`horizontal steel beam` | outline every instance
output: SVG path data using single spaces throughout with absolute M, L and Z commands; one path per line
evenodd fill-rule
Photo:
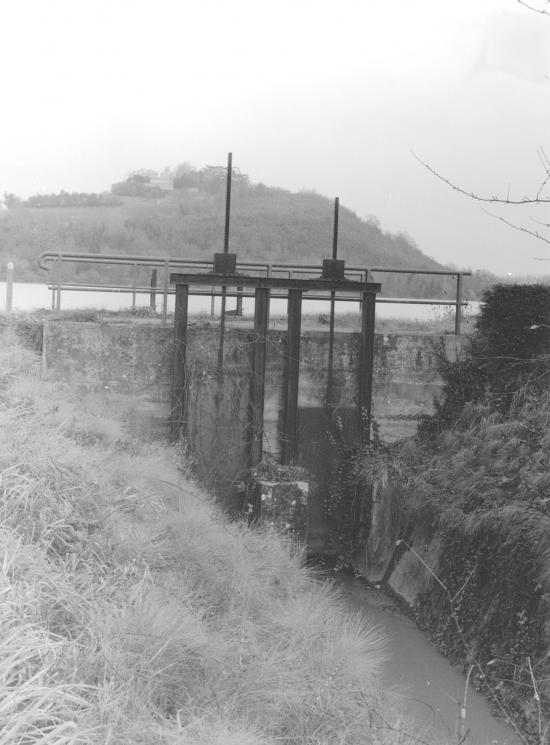
M 59 289 L 64 291 L 101 292 L 148 294 L 162 295 L 165 291 L 161 288 L 152 289 L 148 286 L 124 286 L 90 285 L 62 283 L 63 284 L 48 284 L 48 290 L 53 291 Z M 456 306 L 456 300 L 424 299 L 388 297 L 377 295 L 376 303 L 432 305 L 441 305 Z M 189 294 L 195 296 L 208 296 L 221 297 L 221 291 L 201 289 L 191 289 Z M 237 297 L 254 298 L 254 292 L 241 292 L 228 290 L 226 297 Z M 360 302 L 360 297 L 338 296 L 334 299 L 338 302 Z M 330 300 L 330 294 L 324 295 L 308 295 L 309 300 Z M 287 293 L 272 293 L 271 298 L 287 299 Z M 460 304 L 465 307 L 471 302 L 463 299 Z M 166 292 L 170 295 L 175 295 L 175 289 L 171 288 Z
M 349 280 L 329 280 L 317 278 L 292 279 L 281 277 L 255 277 L 247 275 L 196 274 L 188 273 L 184 274 L 170 273 L 170 281 L 173 284 L 204 285 L 223 287 L 232 287 L 236 286 L 260 288 L 281 289 L 300 289 L 304 291 L 315 290 L 370 293 L 374 294 L 380 291 L 381 285 L 377 283 L 368 283 Z
M 134 264 L 150 267 L 167 265 L 177 267 L 193 266 L 208 268 L 212 267 L 212 261 L 208 259 L 195 259 L 179 257 L 155 257 L 138 255 L 118 254 L 105 254 L 78 252 L 64 252 L 46 251 L 41 253 L 38 259 L 38 266 L 45 270 L 49 269 L 48 264 L 59 260 L 70 263 L 113 264 L 133 266 Z M 346 267 L 346 272 L 377 272 L 449 276 L 455 277 L 459 274 L 463 276 L 471 276 L 471 271 L 449 270 L 436 270 L 401 267 L 370 267 L 351 265 Z M 260 268 L 270 272 L 277 271 L 311 272 L 320 272 L 320 264 L 301 264 L 260 261 L 238 261 L 238 267 L 242 269 L 253 269 Z

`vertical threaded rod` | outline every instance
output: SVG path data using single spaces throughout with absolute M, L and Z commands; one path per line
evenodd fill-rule
M 229 231 L 230 219 L 231 197 L 232 162 L 232 152 L 228 153 L 227 168 L 226 193 L 225 221 L 224 240 L 224 253 L 228 253 L 229 245 Z
M 338 233 L 339 211 L 339 197 L 336 197 L 334 201 L 334 213 L 333 236 L 333 250 L 332 257 L 335 261 L 337 259 L 338 247 Z
M 328 357 L 327 382 L 326 406 L 329 411 L 334 404 L 333 374 L 334 358 L 334 342 L 335 320 L 335 292 L 331 290 L 330 311 L 329 342 Z M 337 260 L 338 246 L 338 229 L 339 207 L 339 197 L 335 197 L 334 204 L 333 241 L 333 251 L 332 256 L 333 260 Z

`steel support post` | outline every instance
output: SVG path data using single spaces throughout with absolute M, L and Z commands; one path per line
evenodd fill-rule
M 462 300 L 463 291 L 462 287 L 463 283 L 463 276 L 460 272 L 457 274 L 456 297 L 455 324 L 455 335 L 460 335 L 461 333 Z
M 151 273 L 150 288 L 150 302 L 149 306 L 151 312 L 156 313 L 156 297 L 157 275 L 157 270 L 158 269 L 154 268 Z
M 263 452 L 263 437 L 265 378 L 267 336 L 269 323 L 269 306 L 270 292 L 269 288 L 257 287 L 255 293 L 254 339 L 252 353 L 252 372 L 249 417 L 250 426 L 249 443 L 249 467 L 253 468 L 262 460 Z
M 164 264 L 163 291 L 162 312 L 162 325 L 165 326 L 167 321 L 168 303 L 168 292 L 169 286 L 170 268 L 167 260 Z
M 235 315 L 239 317 L 243 316 L 243 287 L 237 287 L 236 308 Z
M 335 295 L 337 294 L 333 291 L 331 292 L 330 307 L 329 338 L 328 353 L 326 402 L 325 403 L 327 411 L 330 411 L 333 407 L 335 402 L 334 397 L 333 372 L 334 362 L 334 344 L 335 322 Z
M 285 379 L 283 421 L 283 429 L 281 439 L 281 456 L 283 464 L 295 464 L 297 456 L 297 424 L 300 350 L 302 295 L 302 290 L 290 289 L 288 295 L 288 320 L 286 365 L 285 372 Z
M 376 295 L 372 293 L 362 293 L 362 318 L 360 342 L 359 369 L 359 393 L 358 397 L 359 417 L 359 427 L 360 437 L 363 442 L 369 442 L 370 436 L 372 409 L 372 386 L 374 363 L 374 339 Z
M 136 310 L 136 300 L 137 282 L 138 268 L 136 263 L 134 263 L 133 266 L 132 292 L 132 310 Z
M 187 341 L 189 284 L 176 284 L 174 352 L 172 396 L 171 417 L 171 440 L 177 440 L 181 434 L 185 434 L 186 398 L 186 361 Z

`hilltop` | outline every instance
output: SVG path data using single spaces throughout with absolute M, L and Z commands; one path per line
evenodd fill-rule
M 18 278 L 38 281 L 44 277 L 36 265 L 37 256 L 45 250 L 190 257 L 211 259 L 213 252 L 223 250 L 225 195 L 225 169 L 207 166 L 199 171 L 184 163 L 176 169 L 159 174 L 148 171 L 138 171 L 103 194 L 69 194 L 35 195 L 24 202 L 13 195 L 4 196 L 9 209 L 2 212 L 0 223 L 0 262 L 14 260 Z M 233 181 L 230 238 L 230 248 L 240 259 L 316 263 L 332 254 L 333 201 L 312 191 L 293 192 L 250 182 L 249 178 L 235 170 Z M 362 219 L 352 211 L 340 206 L 339 257 L 354 265 L 441 269 L 446 267 L 422 253 L 409 236 L 382 231 L 376 218 Z M 435 296 L 452 292 L 451 282 L 432 277 L 416 278 L 381 275 L 375 278 L 383 282 L 385 294 Z M 101 270 L 82 268 L 77 276 L 82 280 L 95 281 L 102 279 Z M 476 287 L 495 279 L 490 274 L 478 273 L 477 281 L 468 283 L 472 294 L 476 295 Z

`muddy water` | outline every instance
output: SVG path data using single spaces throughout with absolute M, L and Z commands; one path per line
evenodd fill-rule
M 363 581 L 345 577 L 338 581 L 338 585 L 352 607 L 360 611 L 384 628 L 388 641 L 388 652 L 389 656 L 383 683 L 387 688 L 397 689 L 398 707 L 403 714 L 414 719 L 414 732 L 425 741 L 439 745 L 443 743 L 457 743 L 457 720 L 465 690 L 465 677 L 442 656 L 408 617 L 401 610 L 395 602 L 381 591 L 368 588 Z M 465 731 L 470 730 L 463 745 L 518 745 L 522 741 L 510 725 L 492 715 L 488 702 L 469 685 L 467 693 Z

